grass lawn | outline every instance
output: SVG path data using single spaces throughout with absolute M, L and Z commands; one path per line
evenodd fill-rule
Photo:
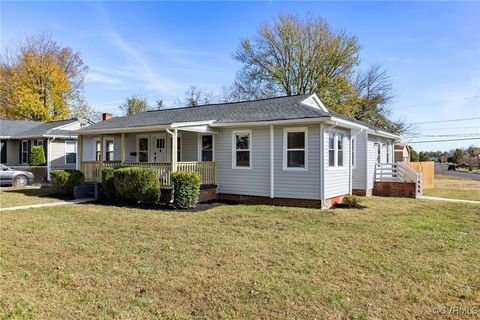
M 54 189 L 50 187 L 40 188 L 33 188 L 27 187 L 23 188 L 9 187 L 0 187 L 0 208 L 19 206 L 42 203 L 53 202 L 65 200 L 56 195 Z
M 461 177 L 456 177 L 441 175 L 435 175 L 434 188 L 424 189 L 423 191 L 423 195 L 457 199 L 474 200 L 480 201 L 480 181 Z
M 197 212 L 183 212 L 148 210 L 88 204 L 5 212 L 0 213 L 0 254 L 1 258 L 0 305 L 1 317 L 52 319 L 56 318 L 191 319 L 233 318 L 270 319 L 380 319 L 434 318 L 435 308 L 452 307 L 478 307 L 480 303 L 480 207 L 476 205 L 419 200 L 372 197 L 364 201 L 365 209 L 339 209 L 324 211 L 308 209 L 262 206 L 220 205 Z

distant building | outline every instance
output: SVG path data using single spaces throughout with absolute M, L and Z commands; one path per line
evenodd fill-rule
M 410 162 L 410 151 L 407 144 L 403 144 L 399 143 L 394 145 L 394 161 L 397 162 Z

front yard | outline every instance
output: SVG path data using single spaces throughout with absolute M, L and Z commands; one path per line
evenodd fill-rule
M 147 210 L 90 204 L 6 212 L 0 213 L 1 254 L 0 311 L 3 318 L 118 318 L 139 319 L 158 318 L 177 319 L 246 318 L 281 319 L 345 318 L 352 319 L 380 318 L 385 319 L 434 318 L 442 307 L 478 308 L 480 301 L 480 211 L 478 205 L 373 197 L 364 201 L 367 208 L 362 210 L 339 209 L 324 211 L 308 209 L 262 206 L 218 205 L 199 212 L 183 212 Z
M 17 188 L 15 187 L 0 187 L 0 208 L 3 208 L 36 204 L 61 201 L 64 200 L 64 197 L 60 197 L 53 188 L 49 187 L 36 188 L 32 187 Z
M 435 175 L 434 188 L 423 189 L 423 195 L 440 197 L 447 198 L 457 199 L 472 200 L 480 201 L 480 180 L 475 180 L 462 177 L 457 177 L 442 175 Z

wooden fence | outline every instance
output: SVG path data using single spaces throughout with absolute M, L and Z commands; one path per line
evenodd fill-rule
M 434 186 L 434 168 L 435 166 L 433 161 L 425 161 L 423 162 L 410 162 L 408 163 L 411 168 L 420 173 L 422 173 L 423 183 L 423 188 L 433 188 Z

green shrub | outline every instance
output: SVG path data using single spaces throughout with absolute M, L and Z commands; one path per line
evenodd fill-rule
M 115 169 L 112 167 L 104 167 L 101 172 L 102 176 L 102 187 L 103 193 L 106 199 L 111 200 L 115 199 L 114 175 Z
M 78 170 L 53 170 L 50 175 L 51 175 L 51 181 L 53 185 L 58 192 L 62 194 L 69 195 L 73 195 L 73 187 L 80 185 L 84 182 L 85 178 L 83 173 Z
M 200 187 L 201 181 L 199 172 L 184 171 L 180 171 L 171 173 L 171 179 L 173 190 L 173 203 L 176 208 L 192 208 L 196 206 L 198 202 L 200 191 Z
M 121 168 L 114 170 L 114 189 L 116 198 L 123 201 L 131 203 L 136 203 L 140 202 L 147 203 L 154 203 L 158 201 L 160 196 L 160 183 L 156 170 L 141 168 L 128 167 L 126 168 Z
M 44 150 L 42 146 L 33 146 L 30 154 L 29 165 L 32 166 L 43 166 L 46 164 L 46 160 Z
M 360 207 L 361 199 L 360 197 L 353 195 L 345 195 L 343 199 L 343 204 L 345 207 L 352 208 L 358 208 Z

